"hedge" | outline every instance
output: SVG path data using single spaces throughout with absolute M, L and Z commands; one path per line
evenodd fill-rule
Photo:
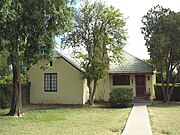
M 109 100 L 112 106 L 115 107 L 122 108 L 126 107 L 130 107 L 132 104 L 133 94 L 133 90 L 128 88 L 114 88 L 110 94 L 110 100 Z
M 9 108 L 11 104 L 12 90 L 12 84 L 0 84 L 0 108 Z M 30 83 L 28 82 L 29 83 L 22 84 L 22 89 L 21 87 L 22 91 L 22 103 L 23 105 L 31 103 L 30 102 Z
M 180 101 L 180 86 L 175 86 L 173 91 L 171 97 L 170 101 Z M 157 100 L 163 100 L 163 94 L 162 89 L 162 85 L 157 85 L 153 86 L 155 87 L 155 96 Z M 170 87 L 171 89 L 171 86 Z

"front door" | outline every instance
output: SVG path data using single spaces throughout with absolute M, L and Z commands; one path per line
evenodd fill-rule
M 145 93 L 146 88 L 145 75 L 136 75 L 136 97 L 143 97 Z

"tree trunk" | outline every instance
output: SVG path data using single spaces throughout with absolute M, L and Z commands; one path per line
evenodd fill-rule
M 94 97 L 96 92 L 97 80 L 94 80 L 93 83 L 93 91 L 91 91 L 91 93 L 89 97 L 90 97 L 89 100 L 89 104 L 92 105 L 94 104 Z M 92 90 L 92 89 L 91 88 L 91 90 Z
M 87 79 L 87 84 L 89 91 L 89 103 L 91 106 L 92 100 L 91 96 L 92 94 L 91 81 L 90 79 Z
M 11 107 L 9 113 L 6 115 L 13 116 L 21 116 L 21 110 L 22 106 L 21 97 L 21 83 L 20 74 L 19 57 L 19 50 L 18 41 L 18 37 L 16 38 L 14 43 L 12 43 L 12 48 L 13 52 L 12 59 L 13 77 L 13 87 L 12 96 Z
M 169 87 L 170 83 L 170 70 L 169 72 L 170 65 L 168 64 L 166 68 L 166 94 L 165 92 L 166 96 L 166 103 L 169 103 L 169 98 L 170 100 L 169 93 L 170 85 Z
M 13 116 L 21 116 L 21 110 L 22 106 L 21 97 L 21 89 L 20 74 L 20 69 L 17 65 L 13 65 L 13 87 L 12 98 L 11 107 L 9 113 L 6 115 Z
M 180 73 L 179 70 L 173 82 L 173 84 L 168 93 L 167 103 L 171 102 L 170 101 L 171 96 L 175 86 L 177 80 L 179 77 Z
M 167 94 L 164 84 L 165 84 L 164 81 L 163 74 L 163 70 L 161 68 L 161 75 L 162 89 L 163 93 L 164 103 L 168 102 L 167 101 L 167 95 L 166 92 Z

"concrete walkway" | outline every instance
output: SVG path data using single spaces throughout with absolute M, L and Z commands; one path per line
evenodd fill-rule
M 149 118 L 147 110 L 146 104 L 140 103 L 135 103 L 131 111 L 130 115 L 128 119 L 124 130 L 122 134 L 123 135 L 152 135 L 152 132 L 149 120 Z

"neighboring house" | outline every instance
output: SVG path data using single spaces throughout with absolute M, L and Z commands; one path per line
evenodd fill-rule
M 62 53 L 58 53 L 58 56 L 55 62 L 50 62 L 52 68 L 45 70 L 41 69 L 41 66 L 50 63 L 46 60 L 42 60 L 36 65 L 29 70 L 29 76 L 30 74 L 29 81 L 31 82 L 30 95 L 30 102 L 33 103 L 57 104 L 85 104 L 88 99 L 88 91 L 86 81 L 85 79 L 82 79 L 81 72 L 83 72 L 83 69 L 81 69 L 79 64 L 75 60 L 70 57 L 65 55 Z M 113 88 L 117 87 L 121 87 L 132 88 L 134 93 L 134 97 L 144 97 L 146 91 L 151 92 L 151 99 L 153 99 L 154 93 L 154 88 L 153 86 L 156 82 L 156 76 L 154 72 L 154 68 L 148 64 L 124 51 L 122 51 L 123 56 L 123 60 L 119 64 L 115 64 L 111 63 L 109 72 L 108 70 L 108 75 L 106 79 L 102 80 L 98 83 L 97 92 L 95 96 L 95 100 L 102 100 L 109 101 L 109 94 Z

